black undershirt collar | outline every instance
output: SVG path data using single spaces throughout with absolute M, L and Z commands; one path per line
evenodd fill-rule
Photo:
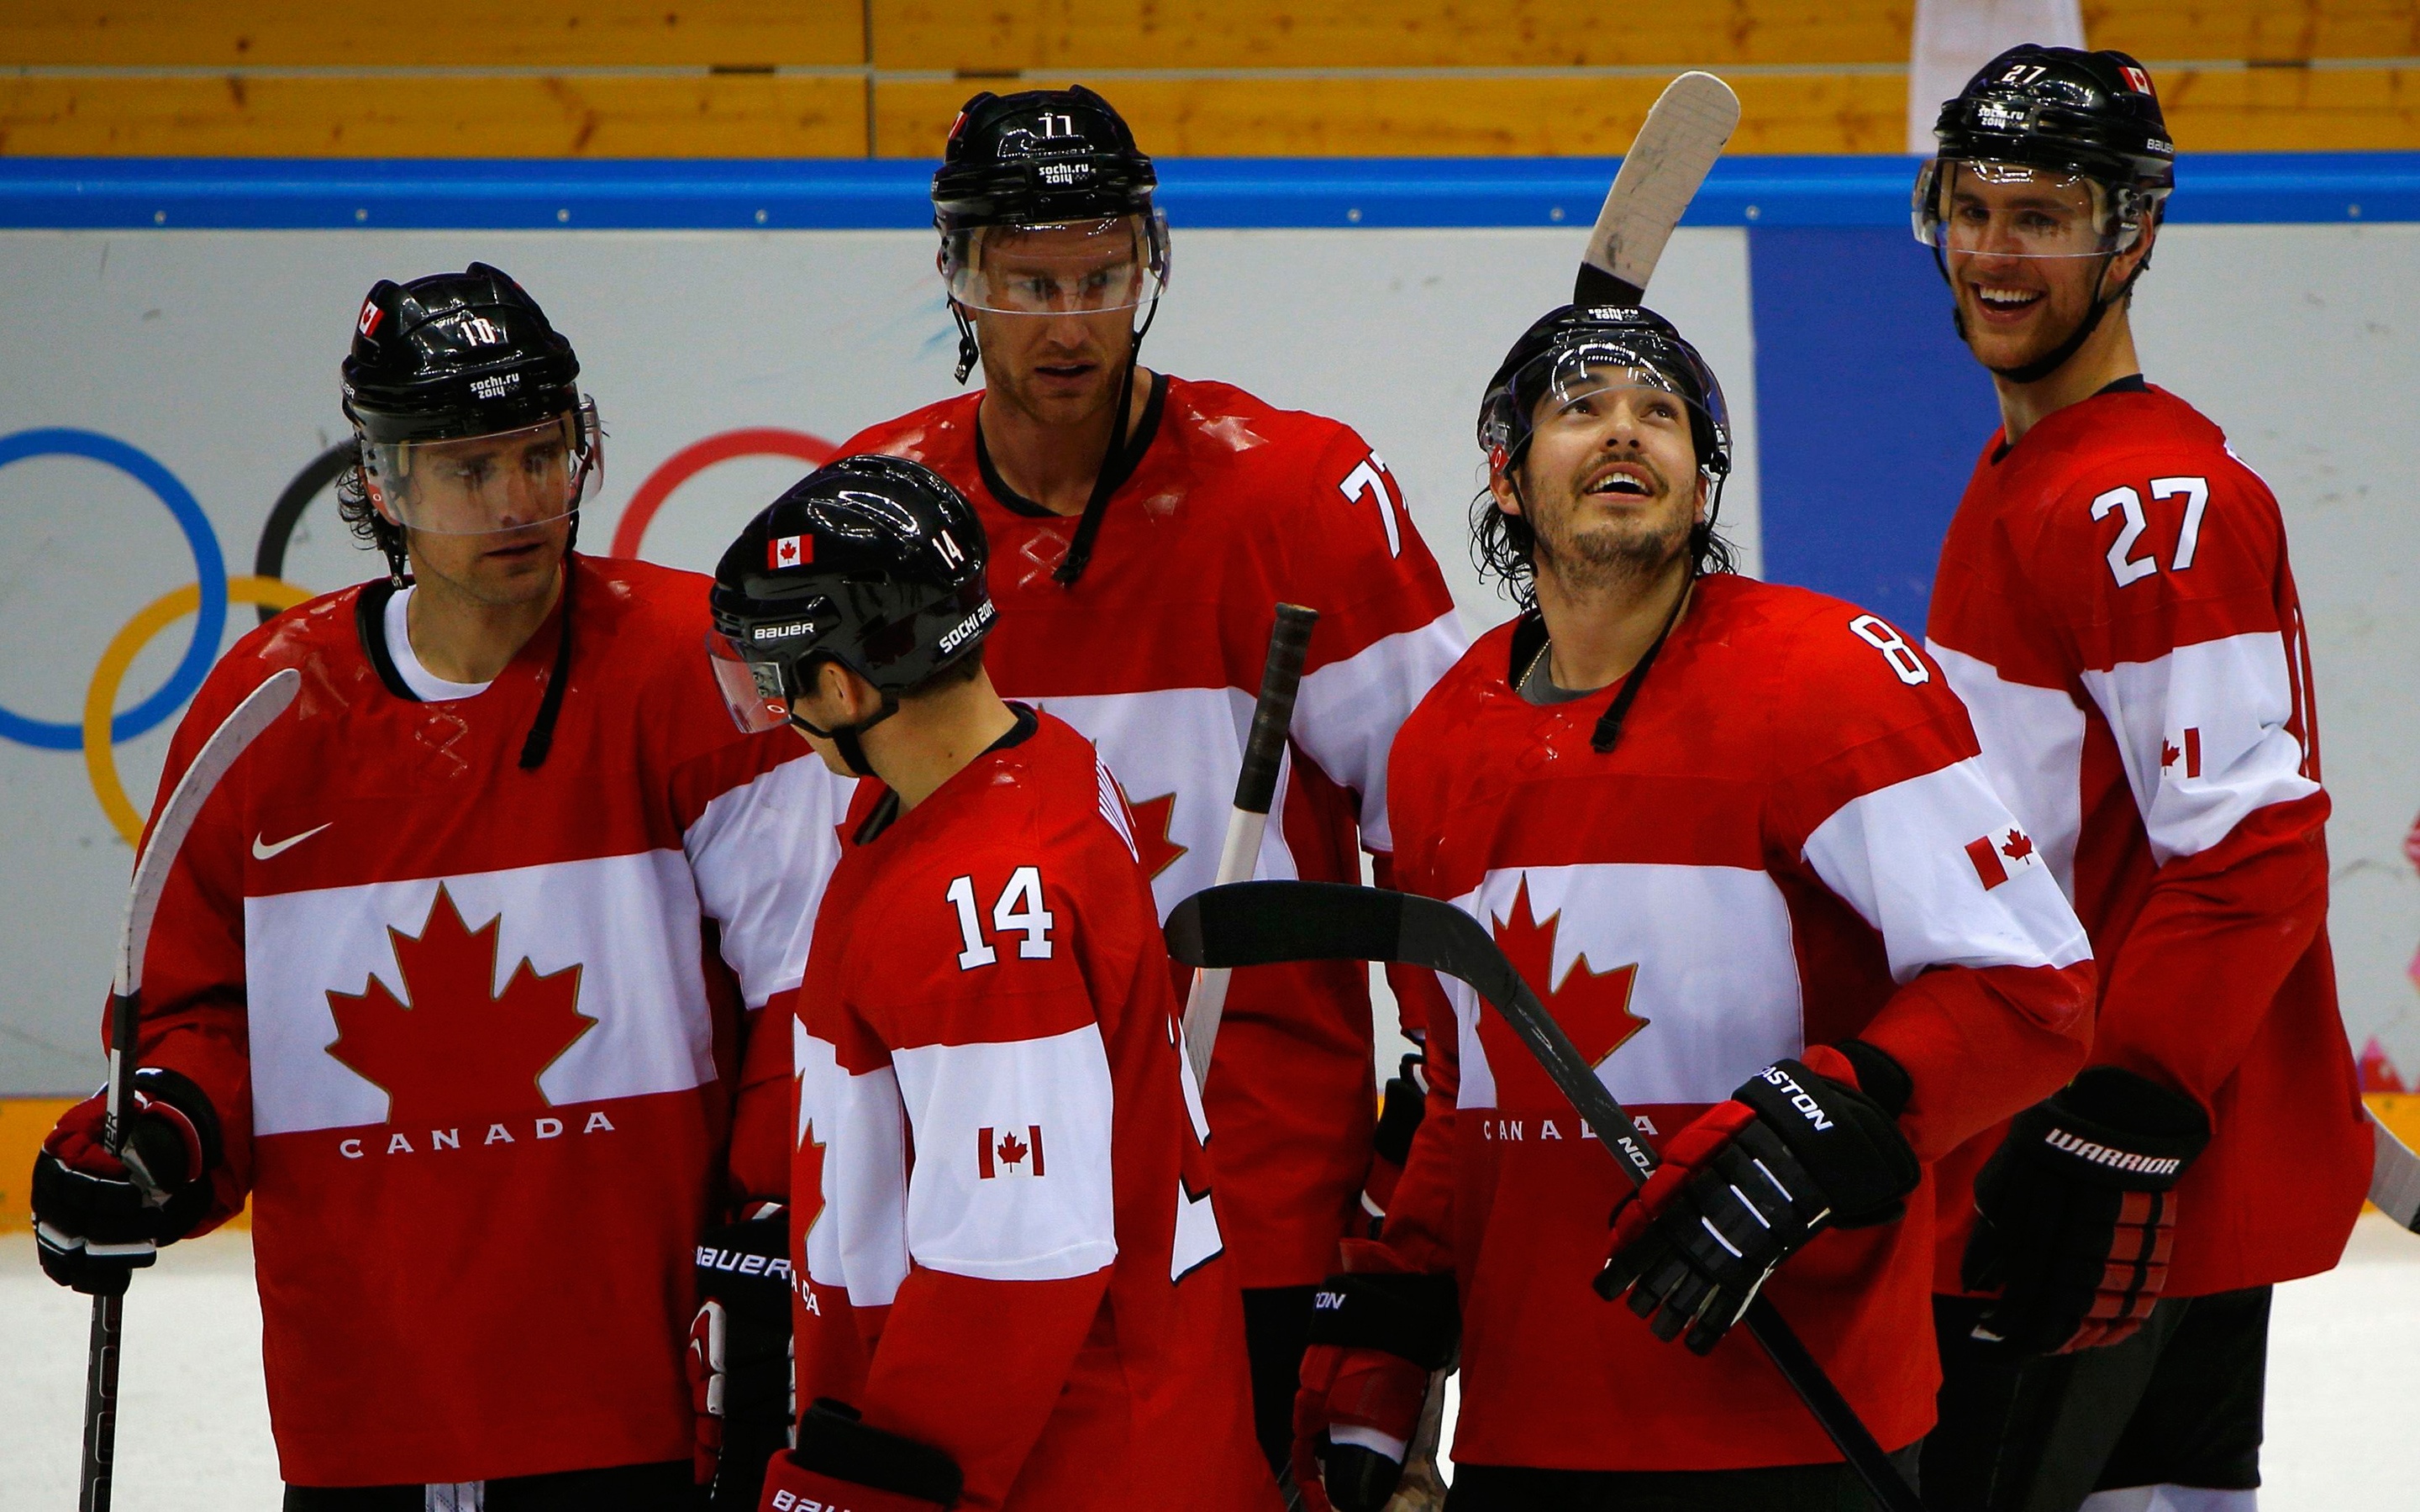
M 900 817 L 901 806 L 896 791 L 887 789 L 852 837 L 852 844 L 858 846 L 868 844 L 890 827 Z M 976 759 L 1023 744 L 1038 731 L 1038 718 L 1032 707 L 1022 702 L 1009 702 L 1007 706 L 1015 717 L 1013 727 L 980 752 Z
M 982 482 L 1002 507 L 1016 515 L 1039 518 L 1064 517 L 1016 492 L 1007 485 L 996 468 L 982 429 L 979 405 L 975 431 L 976 458 Z M 1115 481 L 1119 486 L 1134 471 L 1155 439 L 1162 417 L 1169 383 L 1169 374 L 1156 372 L 1145 408 L 1122 454 L 1125 473 Z M 1103 466 L 1116 466 L 1112 460 Z
M 2114 380 L 2088 397 L 2095 398 L 2117 393 L 2149 393 L 2151 389 L 2146 378 L 2138 372 Z M 1995 466 L 2007 456 L 2016 443 L 2003 440 L 1994 450 L 1991 458 L 1992 465 Z

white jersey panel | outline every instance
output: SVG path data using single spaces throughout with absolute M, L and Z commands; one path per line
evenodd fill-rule
M 2074 856 L 2081 830 L 2081 764 L 2086 717 L 2068 691 L 2008 681 L 1990 663 L 1928 640 L 1925 646 L 1967 708 L 1980 745 L 1985 770 L 1995 789 L 2037 847 L 2062 891 L 2072 899 Z
M 2307 796 L 2320 789 L 2301 772 L 2304 752 L 2287 726 L 2293 713 L 2293 695 L 2284 639 L 2274 631 L 2260 631 L 2182 645 L 2158 658 L 2081 674 L 2086 687 L 2112 728 L 2157 864 L 2199 853 L 2222 841 L 2246 815 L 2257 809 Z
M 383 1122 L 389 1116 L 389 1094 L 327 1053 L 340 1036 L 328 995 L 362 995 L 374 976 L 405 1007 L 412 1005 L 412 987 L 397 962 L 397 937 L 413 942 L 428 931 L 441 883 L 474 940 L 484 926 L 498 920 L 490 994 L 503 990 L 525 963 L 539 977 L 578 968 L 576 1011 L 596 1021 L 539 1077 L 539 1088 L 553 1105 L 686 1090 L 714 1080 L 712 1027 L 700 972 L 700 906 L 686 858 L 677 851 L 658 851 L 489 872 L 251 897 L 244 900 L 247 1000 L 255 1131 L 263 1135 Z
M 1302 678 L 1294 715 L 1293 739 L 1330 779 L 1359 795 L 1361 833 L 1365 848 L 1385 854 L 1392 849 L 1385 801 L 1387 765 L 1395 733 L 1428 691 L 1458 661 L 1468 646 L 1457 612 L 1450 611 L 1425 626 L 1382 638 L 1352 656 L 1326 665 Z
M 911 1162 L 906 1116 L 894 1069 L 888 1064 L 859 1075 L 836 1067 L 829 1073 L 830 1120 L 818 1112 L 812 1120 L 822 1140 L 827 1207 L 818 1227 L 832 1230 L 829 1243 L 852 1306 L 889 1306 L 909 1270 L 907 1208 Z M 821 1055 L 833 1055 L 832 1046 L 821 1045 Z
M 1019 1041 L 926 1045 L 892 1052 L 916 1151 L 907 1207 L 908 1248 L 918 1265 L 983 1280 L 1027 1281 L 1065 1279 L 1102 1271 L 1116 1258 L 1111 1140 L 1113 1097 L 1109 1067 L 1098 1026 L 1089 1023 L 1063 1034 Z
M 1882 935 L 1893 980 L 1903 985 L 1924 970 L 1941 967 L 2068 966 L 2090 957 L 2089 942 L 2057 883 L 1991 783 L 1979 760 L 1971 758 L 1860 795 L 1845 804 L 1809 835 L 1803 854 L 1823 883 Z
M 738 978 L 748 1008 L 761 1008 L 769 995 L 794 988 L 800 981 L 824 887 L 840 856 L 837 831 L 853 791 L 854 780 L 836 777 L 813 756 L 800 756 L 714 797 L 683 839 L 705 912 L 721 922 L 721 955 Z
M 794 1146 L 801 1149 L 811 1144 L 823 1147 L 818 1193 L 812 1195 L 792 1191 L 792 1210 L 800 1211 L 812 1204 L 818 1215 L 811 1221 L 804 1242 L 808 1278 L 819 1285 L 840 1288 L 845 1281 L 831 1200 L 837 1168 L 830 1157 L 828 1138 L 838 1119 L 838 1089 L 842 1077 L 832 1044 L 809 1035 L 800 1017 L 791 1015 L 792 1067 L 797 1091 Z
M 1094 743 L 1142 822 L 1161 797 L 1173 797 L 1166 809 L 1166 841 L 1183 850 L 1152 878 L 1156 903 L 1162 918 L 1184 898 L 1213 885 L 1255 698 L 1233 688 L 1184 688 L 1022 700 L 1066 721 Z M 1255 877 L 1294 880 L 1299 873 L 1282 837 L 1283 825 L 1272 823 L 1265 829 Z M 1291 753 L 1282 766 L 1272 814 L 1282 813 L 1291 776 Z M 1160 838 L 1148 832 L 1134 837 L 1145 856 L 1152 855 Z
M 1598 974 L 1635 964 L 1629 1010 L 1648 1024 L 1597 1068 L 1601 1081 L 1625 1104 L 1718 1103 L 1756 1069 L 1804 1050 L 1802 991 L 1787 903 L 1771 875 L 1759 869 L 1660 864 L 1588 864 L 1490 871 L 1478 892 L 1454 902 L 1499 936 L 1525 883 L 1532 918 L 1554 929 L 1553 981 L 1528 983 L 1547 1003 L 1582 955 Z M 1496 1107 L 1497 1079 L 1478 1033 L 1479 998 L 1459 981 L 1440 978 L 1456 1010 L 1461 1062 L 1458 1107 Z

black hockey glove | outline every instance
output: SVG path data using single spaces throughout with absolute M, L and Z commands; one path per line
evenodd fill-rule
M 2120 1341 L 2141 1328 L 2164 1290 L 2176 1220 L 2175 1184 L 2211 1137 L 2208 1118 L 2195 1100 L 2113 1066 L 2082 1072 L 2068 1088 L 2015 1117 L 2007 1138 L 1978 1177 L 1974 1195 L 1978 1220 L 1962 1257 L 1962 1280 L 1968 1290 L 2000 1289 L 2001 1301 L 1983 1312 L 1976 1335 L 2026 1353 L 2066 1352 Z
M 742 1512 L 757 1504 L 768 1459 L 787 1446 L 796 1412 L 788 1213 L 780 1204 L 757 1204 L 749 1218 L 708 1230 L 696 1247 L 696 1281 L 701 1305 L 692 1321 L 687 1358 L 695 1424 L 694 1467 L 701 1512 Z
M 138 1070 L 133 1094 L 134 1112 L 125 1141 L 125 1161 L 110 1153 L 103 1141 L 107 1092 L 97 1093 L 63 1115 L 36 1157 L 30 1187 L 40 1265 L 53 1281 L 91 1295 L 123 1295 L 133 1270 L 153 1264 L 156 1247 L 187 1236 L 208 1212 L 212 1196 L 206 1177 L 221 1163 L 221 1125 L 208 1099 L 189 1078 L 163 1067 Z M 127 1166 L 138 1165 L 163 1200 L 148 1201 Z
M 1840 1048 L 1813 1046 L 1803 1061 L 1784 1059 L 1766 1069 L 1672 1138 L 1656 1171 L 1615 1208 L 1609 1257 L 1594 1287 L 1608 1301 L 1629 1291 L 1629 1305 L 1668 1341 L 1686 1329 L 1688 1349 L 1704 1355 L 1741 1316 L 1773 1270 L 1826 1227 L 1865 1227 L 1897 1220 L 1920 1179 L 1920 1164 L 1895 1121 L 1910 1092 L 1906 1072 L 1883 1051 L 1854 1040 Z
M 826 1398 L 816 1400 L 799 1426 L 797 1448 L 775 1458 L 767 1471 L 759 1512 L 922 1512 L 954 1506 L 963 1488 L 961 1469 L 945 1451 L 864 1425 L 856 1411 L 844 1403 Z
M 1317 1289 L 1295 1407 L 1292 1467 L 1307 1512 L 1378 1512 L 1395 1492 L 1435 1371 L 1451 1357 L 1459 1332 L 1458 1288 L 1453 1274 L 1405 1273 L 1392 1252 L 1369 1242 L 1346 1240 L 1342 1251 L 1353 1272 L 1327 1279 Z
M 1364 1184 L 1361 1204 L 1369 1225 L 1369 1237 L 1376 1238 L 1383 1225 L 1392 1194 L 1405 1165 L 1414 1137 L 1424 1119 L 1426 1090 L 1423 1055 L 1416 1051 L 1402 1057 L 1398 1075 L 1386 1082 L 1381 1109 L 1373 1133 L 1372 1164 Z

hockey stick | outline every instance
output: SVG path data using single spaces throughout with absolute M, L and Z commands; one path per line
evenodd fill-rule
M 109 1072 L 103 1130 L 103 1145 L 123 1161 L 135 1186 L 155 1206 L 165 1199 L 157 1182 L 124 1141 L 132 1113 L 142 972 L 151 926 L 174 861 L 201 809 L 238 757 L 295 701 L 302 680 L 299 671 L 287 668 L 271 675 L 250 693 L 207 740 L 159 810 L 135 867 L 119 939 L 110 1014 Z M 123 1293 L 94 1297 L 88 1350 L 79 1512 L 109 1512 L 113 1487 L 115 1435 Z
M 2420 1158 L 2372 1110 L 2366 1107 L 2374 1134 L 2374 1164 L 2367 1199 L 2406 1229 L 2420 1234 Z
M 1319 613 L 1301 605 L 1278 604 L 1260 689 L 1247 740 L 1214 885 L 1222 886 L 1249 879 L 1256 863 L 1273 800 L 1309 640 Z M 1205 1085 L 1231 975 L 1224 967 L 1198 970 L 1189 994 L 1183 1029 L 1197 1088 Z
M 1190 964 L 1232 966 L 1312 960 L 1372 960 L 1420 966 L 1461 980 L 1496 1007 L 1634 1184 L 1643 1183 L 1658 1161 L 1635 1124 L 1481 923 L 1450 904 L 1419 895 L 1326 883 L 1260 881 L 1213 888 L 1186 899 L 1171 915 L 1165 929 L 1171 956 Z M 1922 1512 L 1921 1503 L 1850 1405 L 1771 1303 L 1760 1293 L 1745 1310 L 1745 1323 L 1885 1512 Z
M 1657 99 L 1621 165 L 1591 233 L 1575 280 L 1574 303 L 1582 306 L 1638 306 L 1668 238 L 1737 126 L 1741 113 L 1738 98 L 1725 82 L 1707 72 L 1682 73 Z

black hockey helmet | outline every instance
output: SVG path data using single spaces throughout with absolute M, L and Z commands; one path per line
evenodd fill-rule
M 867 681 L 883 695 L 882 713 L 845 731 L 808 730 L 839 740 L 852 766 L 864 767 L 852 737 L 895 710 L 897 699 L 958 662 L 982 643 L 997 619 L 985 581 L 985 538 L 974 508 L 954 485 L 920 463 L 878 454 L 835 459 L 797 484 L 753 518 L 721 557 L 709 598 L 714 624 L 707 644 L 727 707 L 741 730 L 755 733 L 793 721 L 788 701 L 810 690 L 815 667 L 832 659 Z
M 1699 469 L 1717 479 L 1730 471 L 1730 430 L 1726 403 L 1718 381 L 1697 349 L 1663 316 L 1641 306 L 1562 306 L 1539 318 L 1514 343 L 1487 386 L 1480 409 L 1476 434 L 1495 473 L 1514 468 L 1528 449 L 1540 403 L 1551 397 L 1565 403 L 1610 386 L 1661 388 L 1686 402 Z
M 1945 281 L 1950 281 L 1948 258 L 1961 254 L 1996 257 L 2095 257 L 2104 274 L 2111 259 L 2137 246 L 2157 223 L 2173 186 L 2175 149 L 2148 70 L 2129 54 L 2024 44 L 2008 50 L 1986 65 L 1941 109 L 1935 130 L 1940 150 L 1919 169 L 1910 205 L 1916 239 L 1930 246 Z M 2116 292 L 2096 294 L 2090 309 L 2066 339 L 2037 361 L 1995 371 L 2016 382 L 2031 382 L 2047 376 L 2071 359 L 2149 264 L 2148 255 Z M 2042 208 L 2013 206 L 1996 212 L 1972 194 L 1962 209 L 1959 185 L 1966 179 L 1996 184 L 2029 183 L 2068 191 Z M 2060 210 L 2060 200 L 2090 209 Z M 1963 339 L 1963 318 L 1952 312 Z
M 1079 85 L 1062 90 L 1030 90 L 1003 96 L 983 91 L 965 103 L 953 127 L 932 190 L 936 227 L 944 234 L 988 225 L 1061 224 L 1151 214 L 1156 179 L 1152 160 L 1139 148 L 1129 126 L 1105 99 Z
M 370 290 L 358 314 L 350 351 L 342 367 L 344 410 L 366 440 L 381 443 L 456 438 L 506 431 L 566 414 L 579 408 L 579 363 L 571 346 L 520 285 L 498 269 L 474 261 L 464 272 L 433 274 L 403 284 L 382 279 Z

